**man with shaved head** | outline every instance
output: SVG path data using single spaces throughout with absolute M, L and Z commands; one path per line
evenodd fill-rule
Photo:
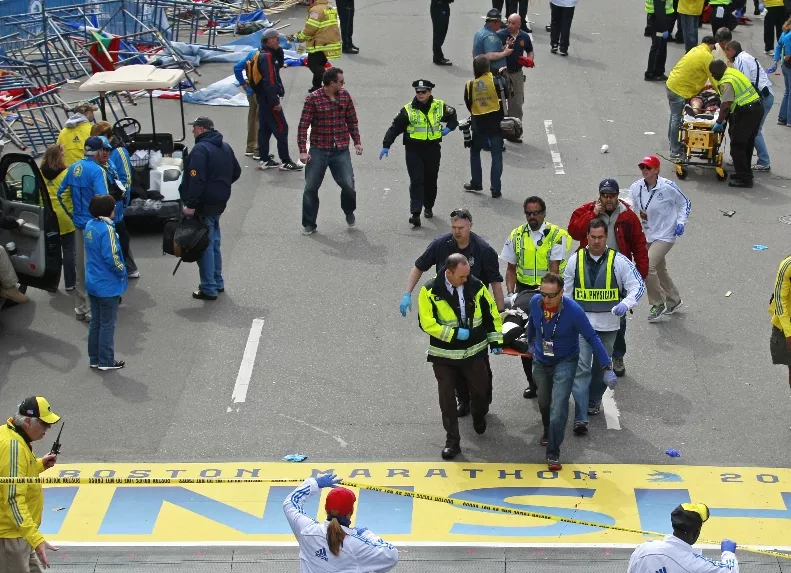
M 507 98 L 508 115 L 522 120 L 525 86 L 525 75 L 522 67 L 533 67 L 534 52 L 532 43 L 529 34 L 522 29 L 523 19 L 519 14 L 511 14 L 508 18 L 506 28 L 497 32 L 498 37 L 502 40 L 504 45 L 510 43 L 513 52 L 505 58 L 509 86 Z M 515 141 L 521 144 L 521 138 Z

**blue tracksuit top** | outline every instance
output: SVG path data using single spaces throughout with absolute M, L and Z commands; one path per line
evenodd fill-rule
M 87 294 L 98 297 L 113 297 L 122 295 L 126 289 L 128 280 L 127 273 L 119 240 L 113 221 L 107 218 L 102 217 L 89 220 L 85 227 L 84 241 L 85 249 L 86 273 L 85 286 Z
M 245 86 L 246 82 L 246 79 L 242 72 L 246 70 L 247 62 L 251 60 L 258 51 L 254 50 L 249 52 L 245 59 L 236 62 L 233 69 L 235 77 L 237 81 L 239 86 Z M 248 96 L 254 93 L 250 86 L 246 87 L 246 92 Z
M 528 341 L 533 347 L 533 359 L 546 364 L 553 365 L 562 359 L 579 355 L 579 335 L 588 341 L 600 363 L 605 366 L 612 362 L 598 335 L 591 325 L 583 309 L 572 299 L 563 295 L 559 310 L 559 316 L 556 312 L 549 322 L 545 321 L 541 295 L 537 294 L 531 299 L 530 308 L 530 319 L 528 325 Z M 548 357 L 544 355 L 542 341 L 538 340 L 543 326 L 543 339 L 553 341 L 554 357 Z M 551 335 L 557 321 L 554 339 Z
M 118 146 L 112 151 L 109 158 L 108 165 L 115 171 L 111 175 L 110 185 L 114 184 L 114 179 L 116 179 L 124 185 L 126 192 L 123 200 L 116 203 L 114 222 L 117 223 L 123 220 L 124 208 L 129 205 L 131 197 L 132 173 L 130 156 L 128 150 L 122 146 Z
M 58 199 L 67 215 L 71 218 L 75 226 L 80 229 L 84 229 L 86 225 L 92 218 L 89 211 L 90 202 L 94 195 L 101 194 L 108 194 L 111 181 L 108 180 L 107 172 L 91 157 L 87 157 L 73 164 L 69 167 L 57 193 Z

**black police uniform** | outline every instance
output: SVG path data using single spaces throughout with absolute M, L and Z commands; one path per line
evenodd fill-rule
M 441 138 L 433 140 L 413 140 L 406 131 L 411 122 L 405 107 L 402 107 L 384 137 L 383 148 L 390 148 L 398 136 L 402 134 L 407 168 L 410 179 L 410 212 L 412 216 L 409 221 L 416 226 L 420 226 L 420 211 L 425 208 L 425 217 L 431 218 L 437 194 L 437 182 L 441 157 Z M 450 130 L 454 130 L 459 126 L 455 108 L 445 104 L 441 122 L 445 123 Z M 426 115 L 435 99 L 431 95 L 424 104 L 414 98 L 411 104 L 413 108 Z M 413 82 L 412 86 L 418 91 L 433 89 L 434 83 L 423 79 Z
M 450 60 L 446 59 L 443 52 L 442 47 L 446 37 L 449 25 L 450 11 L 450 4 L 455 0 L 431 0 L 430 9 L 433 31 L 433 62 L 438 65 L 451 65 Z
M 336 5 L 338 13 L 340 29 L 342 40 L 342 49 L 343 53 L 357 54 L 360 50 L 354 45 L 352 40 L 355 10 L 354 0 L 337 0 Z

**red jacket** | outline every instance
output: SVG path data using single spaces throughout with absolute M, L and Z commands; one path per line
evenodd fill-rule
M 649 264 L 645 238 L 639 218 L 624 201 L 620 202 L 627 207 L 625 211 L 619 214 L 615 224 L 616 238 L 619 252 L 633 261 L 638 271 L 643 278 L 647 277 Z M 568 232 L 573 239 L 579 241 L 581 247 L 585 247 L 587 243 L 588 222 L 597 217 L 594 212 L 595 202 L 589 202 L 581 206 L 574 211 L 568 225 Z

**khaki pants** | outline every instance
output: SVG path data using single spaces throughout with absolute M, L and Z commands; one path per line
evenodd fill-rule
M 75 312 L 78 317 L 88 314 L 90 310 L 85 289 L 85 280 L 86 268 L 84 238 L 84 229 L 75 228 L 75 235 L 76 273 L 76 287 L 74 291 Z
M 9 256 L 4 247 L 0 247 L 0 288 L 6 289 L 7 288 L 11 289 L 16 287 L 18 283 L 18 279 Z
M 43 573 L 37 556 L 27 541 L 22 538 L 9 538 L 7 539 L 0 539 L 0 569 L 2 573 Z
M 254 94 L 246 96 L 249 104 L 247 122 L 247 140 L 245 153 L 258 153 L 258 119 L 259 113 L 256 95 Z
M 508 112 L 508 116 L 517 118 L 523 120 L 523 110 L 524 96 L 525 76 L 523 70 L 515 72 L 508 72 L 510 86 L 509 97 L 507 98 Z
M 674 243 L 656 241 L 652 243 L 647 243 L 649 262 L 648 274 L 645 280 L 649 302 L 652 306 L 656 304 L 665 303 L 668 308 L 676 305 L 681 301 L 680 296 L 674 284 L 667 271 L 666 264 L 666 257 L 668 253 L 674 245 Z

